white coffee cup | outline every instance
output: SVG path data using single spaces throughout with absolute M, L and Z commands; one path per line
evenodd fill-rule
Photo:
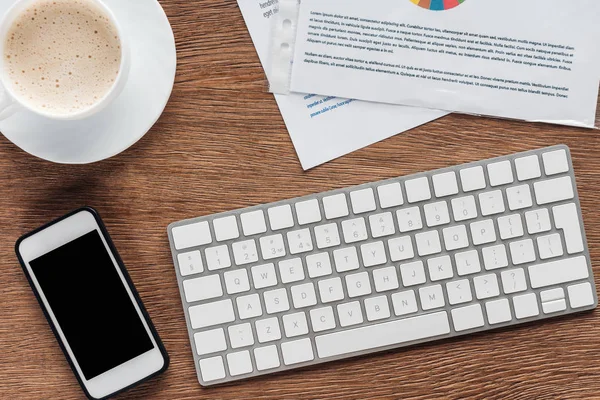
M 130 57 L 128 44 L 121 27 L 111 10 L 100 0 L 88 0 L 102 9 L 115 28 L 120 42 L 121 50 L 121 60 L 117 77 L 112 86 L 105 95 L 91 106 L 81 111 L 68 114 L 54 114 L 31 106 L 16 94 L 9 76 L 6 70 L 6 61 L 3 56 L 6 38 L 15 20 L 25 9 L 39 0 L 19 0 L 9 9 L 0 22 L 0 120 L 6 119 L 19 110 L 25 109 L 33 113 L 50 119 L 67 121 L 84 119 L 98 113 L 118 97 L 127 82 L 130 66 Z

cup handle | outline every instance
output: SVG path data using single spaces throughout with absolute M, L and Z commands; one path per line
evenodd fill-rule
M 6 90 L 4 86 L 0 83 L 0 121 L 4 120 L 13 115 L 17 111 L 19 107 L 18 105 Z

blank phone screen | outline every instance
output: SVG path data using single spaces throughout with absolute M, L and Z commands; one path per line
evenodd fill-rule
M 86 379 L 89 380 L 107 371 L 152 349 L 153 344 L 111 259 L 98 231 L 94 230 L 30 262 L 31 267 L 75 357 Z

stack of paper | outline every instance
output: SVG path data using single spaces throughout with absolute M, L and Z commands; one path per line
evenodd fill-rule
M 337 98 L 300 94 L 291 94 L 287 95 L 274 95 L 303 167 L 306 170 L 404 131 L 408 130 L 447 114 L 439 111 L 408 107 L 364 102 Z M 277 0 L 237 0 L 263 66 L 268 62 L 271 26 L 270 21 L 277 9 Z

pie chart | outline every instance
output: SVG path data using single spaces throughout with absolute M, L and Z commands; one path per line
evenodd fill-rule
M 466 0 L 409 0 L 413 3 L 423 8 L 436 11 L 442 11 L 451 9 L 458 6 Z

